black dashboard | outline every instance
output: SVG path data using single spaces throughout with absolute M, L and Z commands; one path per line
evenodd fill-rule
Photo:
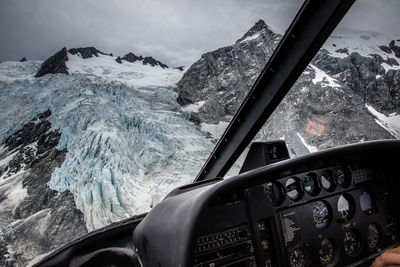
M 399 163 L 400 141 L 387 140 L 368 142 L 345 146 L 310 154 L 302 157 L 282 161 L 248 171 L 231 178 L 209 180 L 177 188 L 147 214 L 140 215 L 95 231 L 73 242 L 54 252 L 35 266 L 240 266 L 369 266 L 375 257 L 387 249 L 400 245 L 400 219 L 398 206 L 400 195 Z
M 381 141 L 341 147 L 265 166 L 222 181 L 216 180 L 206 183 L 178 189 L 148 214 L 134 232 L 134 243 L 144 266 L 291 266 L 295 267 L 308 266 L 369 266 L 375 257 L 385 250 L 398 245 L 400 240 L 399 231 L 398 192 L 399 186 L 396 153 L 400 151 L 400 143 L 396 141 Z

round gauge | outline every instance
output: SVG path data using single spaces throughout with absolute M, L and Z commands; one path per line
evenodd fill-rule
M 331 192 L 335 189 L 336 185 L 335 180 L 333 174 L 331 170 L 326 170 L 324 171 L 323 171 L 320 177 L 321 179 L 321 184 L 324 189 L 329 192 Z
M 379 247 L 381 240 L 381 235 L 382 235 L 380 227 L 376 224 L 371 224 L 369 225 L 368 226 L 367 235 L 368 245 L 368 249 L 371 251 L 376 251 Z
M 282 203 L 284 199 L 284 197 L 283 188 L 281 184 L 277 182 L 270 182 L 265 185 L 264 186 L 264 194 L 268 203 L 273 206 L 276 206 Z
M 310 173 L 306 175 L 304 179 L 304 188 L 308 195 L 309 194 L 311 196 L 315 196 L 319 194 L 320 190 L 319 182 L 318 180 L 318 176 L 314 173 Z
M 314 222 L 316 227 L 322 229 L 327 227 L 329 223 L 330 217 L 330 213 L 327 204 L 321 201 L 317 201 L 315 202 L 314 202 L 312 211 L 313 219 Z
M 321 243 L 321 245 L 319 251 L 318 250 L 321 265 L 324 266 L 332 265 L 336 259 L 336 251 L 335 246 L 332 240 L 328 238 L 325 238 Z
M 394 219 L 392 218 L 394 217 L 388 217 L 385 223 L 385 231 L 387 236 L 392 238 L 393 242 L 396 238 L 396 224 Z
M 351 178 L 350 171 L 345 167 L 337 169 L 336 168 L 335 174 L 337 179 L 337 183 L 343 188 L 346 188 L 350 186 L 352 178 L 351 180 Z
M 292 200 L 297 200 L 302 196 L 303 192 L 301 182 L 298 178 L 294 177 L 287 179 L 285 186 L 286 188 L 286 195 Z
M 344 247 L 345 252 L 348 256 L 353 257 L 357 256 L 360 251 L 361 245 L 359 235 L 355 230 L 351 230 L 345 232 L 343 241 Z
M 373 213 L 373 209 L 374 205 L 373 197 L 371 195 L 368 191 L 363 191 L 360 196 L 360 205 L 361 209 L 365 214 L 370 215 Z
M 293 267 L 301 267 L 305 266 L 305 256 L 303 250 L 299 248 L 296 248 L 290 252 L 289 258 L 290 266 Z
M 354 201 L 350 195 L 346 194 L 342 194 L 338 199 L 337 206 L 338 217 L 339 221 L 347 221 L 351 219 L 354 214 L 355 208 L 355 206 Z

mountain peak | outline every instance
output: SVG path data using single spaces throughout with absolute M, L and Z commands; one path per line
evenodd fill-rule
M 263 33 L 273 34 L 273 33 L 266 23 L 261 19 L 257 21 L 254 26 L 251 27 L 242 38 L 241 38 L 236 42 L 239 42 L 251 36 L 255 36 L 254 35 Z
M 82 48 L 72 48 L 68 50 L 69 53 L 73 55 L 78 54 L 84 59 L 90 58 L 94 56 L 98 57 L 98 54 L 107 55 L 112 56 L 112 54 L 108 54 L 100 51 L 98 50 L 94 47 L 86 47 Z

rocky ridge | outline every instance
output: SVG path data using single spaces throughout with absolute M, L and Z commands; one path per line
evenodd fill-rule
M 376 123 L 376 119 L 368 110 L 366 105 L 370 105 L 380 112 L 387 114 L 400 111 L 400 90 L 398 82 L 400 71 L 392 69 L 386 70 L 384 65 L 393 66 L 399 63 L 391 57 L 384 58 L 379 55 L 362 56 L 343 47 L 336 47 L 336 53 L 344 54 L 342 58 L 333 57 L 328 50 L 322 48 L 300 77 L 259 134 L 257 139 L 285 139 L 289 146 L 299 147 L 305 142 L 316 149 L 320 149 L 343 144 L 375 139 L 395 137 Z M 216 125 L 222 121 L 229 121 L 261 72 L 282 36 L 273 33 L 261 19 L 241 38 L 234 44 L 205 54 L 189 68 L 175 89 L 178 94 L 177 102 L 183 106 L 197 106 L 197 111 L 191 112 L 189 116 L 196 119 L 199 125 Z M 393 52 L 397 49 L 393 43 L 383 50 Z M 304 147 L 297 149 L 307 152 Z M 303 154 L 292 151 L 292 154 Z
M 100 51 L 94 47 L 76 48 L 67 49 L 65 47 L 59 51 L 55 54 L 44 61 L 39 70 L 35 76 L 36 78 L 41 77 L 47 74 L 56 74 L 60 73 L 65 74 L 69 74 L 68 69 L 65 62 L 69 60 L 68 58 L 68 54 L 77 55 L 83 59 L 86 59 L 94 57 L 98 57 L 101 55 L 113 57 L 112 53 L 108 54 Z M 143 65 L 149 65 L 153 67 L 158 66 L 164 69 L 168 69 L 168 66 L 150 56 L 148 57 L 137 56 L 133 53 L 129 53 L 121 58 L 120 56 L 116 57 L 115 61 L 122 65 L 122 60 L 133 63 L 137 61 L 141 61 Z
M 49 189 L 48 183 L 55 168 L 60 167 L 65 158 L 66 150 L 56 150 L 61 134 L 56 130 L 51 130 L 51 125 L 48 119 L 51 114 L 49 110 L 40 114 L 31 121 L 5 140 L 0 155 L 1 162 L 0 171 L 0 200 L 1 204 L 0 215 L 0 266 L 23 266 L 35 257 L 58 247 L 87 232 L 83 218 L 82 212 L 76 209 L 73 195 L 69 191 L 59 192 Z

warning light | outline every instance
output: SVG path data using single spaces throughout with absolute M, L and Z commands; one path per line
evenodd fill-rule
M 220 252 L 217 252 L 217 256 L 220 257 Z

